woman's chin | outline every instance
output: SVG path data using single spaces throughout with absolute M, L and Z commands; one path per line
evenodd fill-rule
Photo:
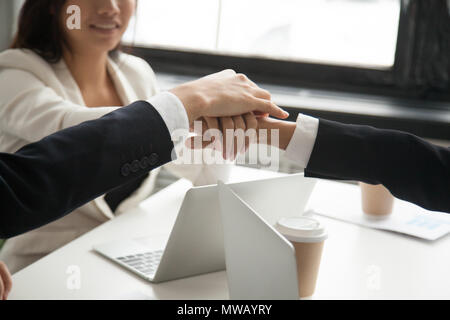
M 97 41 L 92 45 L 92 49 L 94 49 L 99 52 L 104 52 L 108 53 L 108 52 L 112 51 L 117 48 L 120 43 L 120 41 Z
M 98 34 L 98 33 L 93 36 L 95 37 L 90 37 L 90 44 L 91 42 L 94 47 L 100 48 L 106 51 L 108 51 L 112 50 L 117 47 L 121 40 L 121 34 L 119 35 L 106 35 Z

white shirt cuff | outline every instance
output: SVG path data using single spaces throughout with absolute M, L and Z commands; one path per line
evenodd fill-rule
M 161 116 L 165 123 L 168 129 L 171 136 L 172 136 L 176 130 L 180 130 L 189 131 L 189 122 L 187 114 L 182 102 L 178 97 L 170 92 L 166 91 L 158 94 L 148 99 L 148 101 L 158 112 Z
M 319 122 L 317 118 L 312 117 L 301 114 L 299 114 L 297 120 L 297 125 L 293 135 L 286 149 L 286 153 L 285 154 L 287 158 L 295 162 L 304 168 L 306 168 L 308 164 L 316 139 L 318 130 Z

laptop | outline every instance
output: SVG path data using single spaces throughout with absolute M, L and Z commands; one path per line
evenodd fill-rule
M 206 273 L 219 271 L 225 269 L 224 237 L 219 202 L 217 184 L 199 187 L 194 187 L 187 191 L 173 227 L 169 235 L 114 241 L 94 246 L 95 251 L 126 269 L 151 282 L 157 283 Z M 315 183 L 314 179 L 306 178 L 301 174 L 294 174 L 280 177 L 229 184 L 229 187 L 254 208 L 262 211 L 265 220 L 274 225 L 278 219 L 284 216 L 290 216 L 301 215 Z
M 219 182 L 218 189 L 223 226 L 227 276 L 230 299 L 237 300 L 263 300 L 267 299 L 274 300 L 280 299 L 284 300 L 299 299 L 295 250 L 292 244 L 279 233 L 227 185 Z

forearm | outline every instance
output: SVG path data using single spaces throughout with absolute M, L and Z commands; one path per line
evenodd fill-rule
M 450 149 L 436 146 L 410 134 L 398 131 L 377 129 L 369 126 L 350 125 L 321 119 L 315 124 L 312 117 L 300 117 L 296 123 L 273 120 L 260 120 L 260 128 L 279 129 L 280 140 L 279 144 L 281 149 L 286 149 L 286 156 L 305 168 L 305 176 L 333 179 L 354 180 L 375 184 L 382 184 L 389 189 L 392 194 L 398 198 L 412 202 L 430 210 L 450 212 Z
M 319 133 L 305 173 L 309 176 L 356 180 L 374 184 L 383 184 L 395 196 L 401 199 L 412 202 L 430 210 L 450 212 L 450 149 L 436 146 L 410 134 L 398 131 L 377 129 L 369 126 L 349 125 L 320 119 Z
M 258 130 L 265 130 L 266 134 L 264 136 L 265 141 L 262 141 L 263 138 L 261 134 L 258 134 L 258 143 L 262 142 L 271 145 L 276 146 L 285 151 L 290 142 L 297 126 L 295 122 L 286 121 L 282 121 L 269 118 L 261 118 L 258 122 Z M 276 141 L 272 141 L 272 137 L 277 137 L 280 138 Z M 278 131 L 278 135 L 274 134 L 273 130 Z

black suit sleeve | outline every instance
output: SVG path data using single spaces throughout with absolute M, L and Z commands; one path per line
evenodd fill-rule
M 140 101 L 111 113 L 99 119 L 83 123 L 56 133 L 37 142 L 24 147 L 14 154 L 0 153 L 0 238 L 8 238 L 41 226 L 62 217 L 80 206 L 118 186 L 129 182 L 170 161 L 173 145 L 168 129 L 158 112 L 148 102 Z
M 334 179 L 357 180 L 372 184 L 383 184 L 395 197 L 414 203 L 427 209 L 435 211 L 450 212 L 450 149 L 434 145 L 411 134 L 398 131 L 377 129 L 369 126 L 349 125 L 320 119 L 317 137 L 309 162 L 305 171 L 305 176 Z

